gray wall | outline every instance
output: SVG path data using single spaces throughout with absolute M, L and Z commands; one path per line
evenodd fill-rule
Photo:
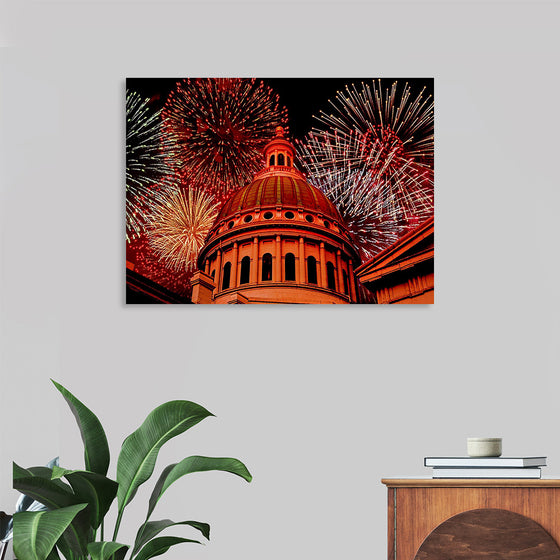
M 12 2 L 5 7 L 2 59 L 2 361 L 0 507 L 9 511 L 17 498 L 10 481 L 12 459 L 27 467 L 60 454 L 64 466 L 81 465 L 81 443 L 72 417 L 48 378 L 58 379 L 94 409 L 105 425 L 114 451 L 151 409 L 165 400 L 185 398 L 204 404 L 216 415 L 162 451 L 158 469 L 191 453 L 242 457 L 255 476 L 252 485 L 225 474 L 206 473 L 182 480 L 158 505 L 156 517 L 210 521 L 214 537 L 207 547 L 180 547 L 166 558 L 277 560 L 288 558 L 379 559 L 385 555 L 386 492 L 381 477 L 427 475 L 421 461 L 426 454 L 461 454 L 467 435 L 503 436 L 505 454 L 547 454 L 547 476 L 560 476 L 558 433 L 559 350 L 558 161 L 559 142 L 558 3 L 526 2 L 458 3 L 334 3 L 132 2 Z M 124 81 L 125 76 L 178 76 L 436 76 L 436 258 L 437 304 L 431 307 L 271 308 L 124 307 L 123 185 Z M 145 511 L 146 490 L 135 497 L 122 538 L 127 540 Z

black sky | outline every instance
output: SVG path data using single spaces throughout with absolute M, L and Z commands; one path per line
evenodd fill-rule
M 312 115 L 318 115 L 321 110 L 331 112 L 331 107 L 329 101 L 335 98 L 338 91 L 343 90 L 346 85 L 356 84 L 359 88 L 361 82 L 371 83 L 375 78 L 260 78 L 279 95 L 280 101 L 288 110 L 290 138 L 302 139 L 318 122 Z M 162 106 L 179 78 L 127 78 L 127 88 L 135 91 L 143 96 L 152 98 L 154 109 Z M 412 96 L 415 97 L 425 88 L 424 96 L 433 95 L 434 91 L 434 78 L 399 78 L 383 78 L 380 83 L 383 89 L 390 87 L 393 82 L 397 81 L 401 84 L 408 83 L 412 90 Z

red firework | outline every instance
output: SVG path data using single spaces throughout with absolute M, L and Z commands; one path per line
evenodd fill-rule
M 189 279 L 191 275 L 187 270 L 180 272 L 164 267 L 160 261 L 159 257 L 151 247 L 147 238 L 143 236 L 128 243 L 126 249 L 127 259 L 134 264 L 134 271 L 176 294 L 183 297 L 190 295 L 191 289 Z
M 257 79 L 205 79 L 186 79 L 179 81 L 167 100 L 162 112 L 164 131 L 174 139 L 175 146 L 168 163 L 180 180 L 190 182 L 219 195 L 233 191 L 247 184 L 262 167 L 262 150 L 273 135 L 277 125 L 287 126 L 287 110 L 280 106 L 279 96 Z

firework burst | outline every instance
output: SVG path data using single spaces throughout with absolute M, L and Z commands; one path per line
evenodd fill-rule
M 356 131 L 369 136 L 371 146 L 383 154 L 383 160 L 396 167 L 403 158 L 414 161 L 415 165 L 423 169 L 433 164 L 433 100 L 430 95 L 424 98 L 424 88 L 415 99 L 407 82 L 402 88 L 397 81 L 384 90 L 379 79 L 371 85 L 362 82 L 360 91 L 354 84 L 347 86 L 344 92 L 339 92 L 331 104 L 336 112 L 328 114 L 322 111 L 317 119 L 331 129 L 348 134 Z
M 150 212 L 152 201 L 157 194 L 156 182 L 163 183 L 170 170 L 166 163 L 171 146 L 162 131 L 161 124 L 160 111 L 152 111 L 149 106 L 151 100 L 143 98 L 135 92 L 127 91 L 126 104 L 126 237 L 128 242 L 139 237 L 145 229 L 147 217 Z
M 405 229 L 393 213 L 383 212 L 382 200 L 388 198 L 380 192 L 382 187 L 375 170 L 379 168 L 379 155 L 367 153 L 364 144 L 356 140 L 355 135 L 345 137 L 343 142 L 336 138 L 336 143 L 312 133 L 308 137 L 306 143 L 298 143 L 298 155 L 306 170 L 309 182 L 319 189 L 336 205 L 356 243 L 363 258 L 367 259 L 395 242 Z
M 280 107 L 278 95 L 260 81 L 253 79 L 186 79 L 177 83 L 176 89 L 171 93 L 163 109 L 164 128 L 173 140 L 177 149 L 168 162 L 179 178 L 201 185 L 213 193 L 226 193 L 246 185 L 262 167 L 262 149 L 274 134 L 275 126 L 287 126 L 287 111 Z
M 177 272 L 191 271 L 196 265 L 196 258 L 217 215 L 219 206 L 211 194 L 190 188 L 175 188 L 161 195 L 153 207 L 153 211 L 148 230 L 149 243 L 155 253 L 166 267 Z
M 401 89 L 396 82 L 383 92 L 379 81 L 371 85 L 362 83 L 360 91 L 353 85 L 340 92 L 331 103 L 335 112 L 328 114 L 322 111 L 317 118 L 323 128 L 315 127 L 304 142 L 298 143 L 298 155 L 310 181 L 324 192 L 337 206 L 355 237 L 363 256 L 369 258 L 393 242 L 410 227 L 433 215 L 433 102 L 431 97 L 423 98 L 423 90 L 415 99 L 411 95 L 411 89 L 407 84 Z

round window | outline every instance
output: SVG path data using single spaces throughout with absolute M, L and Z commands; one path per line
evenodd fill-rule
M 251 215 L 246 215 L 244 218 L 244 222 L 247 223 L 251 222 L 253 218 L 253 216 Z
M 232 221 L 231 220 L 228 224 L 228 229 L 230 229 L 234 226 L 234 222 Z
M 330 228 L 330 224 L 329 222 L 325 220 L 324 222 L 324 226 L 327 228 Z
M 306 221 L 310 222 L 311 224 L 314 220 L 313 216 L 309 215 L 306 215 L 305 217 Z
M 273 218 L 273 213 L 271 212 L 265 212 L 263 216 L 264 218 L 268 220 Z
M 289 211 L 285 213 L 285 217 L 288 219 L 294 219 L 294 217 L 295 217 L 293 212 Z

